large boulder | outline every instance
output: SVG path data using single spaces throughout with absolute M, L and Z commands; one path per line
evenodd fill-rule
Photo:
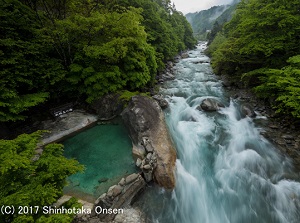
M 123 120 L 128 130 L 135 148 L 140 148 L 141 151 L 146 151 L 149 153 L 155 152 L 157 157 L 154 172 L 154 179 L 159 185 L 168 189 L 173 189 L 175 185 L 175 178 L 174 173 L 176 157 L 176 152 L 168 132 L 163 113 L 158 103 L 154 99 L 143 96 L 133 96 L 126 109 L 122 113 Z M 145 157 L 139 157 L 142 161 Z
M 204 99 L 200 105 L 200 106 L 197 107 L 198 110 L 202 110 L 201 109 L 205 111 L 210 111 L 208 112 L 220 110 L 221 107 L 224 107 L 224 105 L 220 102 L 217 100 L 213 98 L 207 98 L 205 99 Z
M 116 93 L 114 94 L 108 94 L 100 98 L 93 101 L 91 105 L 91 107 L 97 114 L 100 120 L 109 120 L 114 118 L 122 112 L 124 104 L 119 98 L 120 96 L 120 94 Z

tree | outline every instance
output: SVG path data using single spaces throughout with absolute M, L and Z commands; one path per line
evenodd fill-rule
M 2 2 L 0 8 L 0 59 L 1 63 L 0 78 L 0 122 L 6 121 L 24 119 L 22 112 L 45 101 L 49 97 L 49 93 L 53 85 L 63 78 L 65 73 L 62 69 L 61 65 L 57 59 L 48 56 L 50 40 L 40 32 L 39 24 L 35 20 L 35 13 L 29 8 L 15 0 L 9 0 Z
M 84 1 L 74 0 L 5 0 L 0 6 L 0 57 L 1 63 L 0 78 L 0 122 L 15 121 L 25 118 L 25 111 L 46 102 L 53 103 L 81 98 L 89 102 L 105 94 L 122 90 L 141 91 L 153 85 L 158 71 L 164 69 L 164 63 L 168 60 L 172 60 L 175 55 L 186 48 L 192 48 L 195 43 L 190 26 L 181 13 L 177 12 L 169 0 L 119 0 Z
M 265 1 L 253 0 L 249 1 L 241 1 L 232 19 L 224 28 L 224 34 L 227 39 L 217 50 L 216 54 L 223 55 L 217 59 L 213 59 L 214 66 L 219 68 L 223 67 L 219 72 L 230 74 L 234 73 L 240 75 L 245 72 L 264 67 L 270 67 L 279 68 L 286 65 L 286 60 L 300 51 L 300 47 L 297 40 L 300 36 L 299 25 L 300 20 L 299 13 L 300 1 L 289 1 L 269 0 Z
M 146 34 L 140 23 L 141 18 L 139 9 L 130 8 L 120 12 L 110 12 L 103 9 L 92 10 L 87 14 L 75 14 L 63 20 L 58 20 L 53 31 L 59 35 L 60 41 L 64 41 L 72 43 L 71 47 L 74 53 L 71 56 L 70 72 L 67 79 L 74 88 L 82 94 L 86 95 L 88 103 L 102 95 L 111 92 L 115 92 L 125 88 L 131 90 L 140 89 L 144 87 L 149 83 L 154 81 L 157 67 L 155 59 L 155 51 L 146 41 Z
M 48 206 L 54 203 L 62 194 L 62 189 L 66 183 L 66 177 L 83 169 L 83 168 L 77 161 L 66 159 L 63 155 L 63 146 L 59 144 L 50 144 L 44 147 L 41 156 L 37 159 L 35 156 L 35 150 L 41 136 L 42 132 L 40 131 L 29 135 L 23 134 L 12 140 L 0 140 L 0 203 L 3 205 L 14 205 L 14 207 L 23 206 L 39 206 L 39 210 L 44 206 Z M 43 216 L 43 212 L 39 211 L 39 212 L 26 215 L 19 215 L 16 213 L 13 215 L 0 215 L 1 222 L 34 222 L 41 218 L 63 218 L 71 222 L 72 216 L 63 215 L 57 216 Z
M 226 74 L 237 79 L 235 81 L 245 81 L 243 82 L 252 86 L 260 97 L 271 99 L 270 101 L 277 112 L 289 114 L 295 117 L 300 118 L 300 113 L 299 108 L 300 104 L 299 68 L 299 61 L 300 47 L 299 43 L 300 33 L 300 18 L 299 14 L 300 2 L 296 0 L 289 1 L 271 0 L 262 1 L 256 0 L 243 0 L 237 7 L 237 9 L 231 21 L 225 25 L 222 31 L 217 34 L 210 47 L 209 51 L 212 55 L 212 64 L 214 71 L 218 74 Z
M 196 43 L 191 27 L 181 12 L 176 11 L 175 7 L 172 6 L 170 1 L 154 0 L 156 1 L 144 0 L 121 0 L 117 3 L 127 7 L 132 6 L 143 9 L 141 14 L 143 17 L 142 24 L 145 28 L 147 35 L 147 42 L 153 46 L 156 52 L 156 61 L 158 66 L 158 70 L 164 69 L 164 63 L 168 60 L 172 60 L 181 50 L 189 48 L 193 48 Z
M 287 61 L 289 65 L 280 69 L 262 69 L 247 73 L 245 76 L 246 77 L 253 75 L 258 76 L 261 82 L 261 84 L 255 87 L 255 90 L 260 97 L 265 98 L 274 98 L 274 107 L 277 113 L 290 114 L 296 118 L 300 118 L 300 55 L 290 57 Z

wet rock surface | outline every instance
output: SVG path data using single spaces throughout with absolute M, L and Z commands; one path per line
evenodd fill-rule
M 244 118 L 245 117 L 247 116 L 253 118 L 257 115 L 256 114 L 254 111 L 253 107 L 249 104 L 242 104 L 240 108 L 240 110 Z
M 165 82 L 163 81 L 171 80 L 175 79 L 174 72 L 174 63 L 172 61 L 168 61 L 164 70 L 161 72 L 159 74 L 156 78 L 158 82 L 158 83 L 162 84 Z
M 147 181 L 150 180 L 153 172 L 153 178 L 159 185 L 168 189 L 173 189 L 175 185 L 175 178 L 174 173 L 176 157 L 176 152 L 167 129 L 163 113 L 158 103 L 153 99 L 142 96 L 133 96 L 126 109 L 122 113 L 122 117 L 131 137 L 133 143 L 134 151 L 139 151 L 139 153 L 133 156 L 137 157 L 135 160 L 142 170 Z
M 176 70 L 175 63 L 177 63 L 182 59 L 189 58 L 189 54 L 186 52 L 182 52 L 181 54 L 174 57 L 173 60 L 174 61 L 169 61 L 164 65 L 166 65 L 165 69 L 161 72 L 159 74 L 156 78 L 158 82 L 158 84 L 162 84 L 166 81 L 170 80 L 174 80 L 175 79 L 175 75 L 174 74 Z
M 243 87 L 235 85 L 228 80 L 231 80 L 227 77 L 222 76 L 221 78 L 223 81 L 223 85 L 228 92 L 234 100 L 238 100 L 242 105 L 245 104 L 252 109 L 248 116 L 252 117 L 252 111 L 258 116 L 265 116 L 267 119 L 254 119 L 255 122 L 259 122 L 259 125 L 264 127 L 264 131 L 261 131 L 261 135 L 270 141 L 278 149 L 284 154 L 291 158 L 296 169 L 300 172 L 300 129 L 296 127 L 300 127 L 300 122 L 286 116 L 276 114 L 274 110 L 270 106 L 269 101 L 265 101 L 258 98 L 255 95 L 251 90 Z M 246 111 L 247 116 L 248 111 Z
M 155 95 L 151 97 L 153 98 L 153 99 L 157 101 L 161 108 L 164 109 L 168 107 L 169 106 L 167 100 L 164 99 L 163 95 Z
M 95 202 L 91 208 L 92 212 L 91 214 L 81 215 L 76 216 L 74 223 L 87 223 L 92 222 L 99 223 L 104 222 L 117 223 L 122 222 L 139 223 L 145 222 L 144 217 L 141 211 L 137 209 L 133 209 L 130 205 L 132 201 L 145 187 L 146 183 L 143 177 L 139 174 L 134 173 L 126 177 L 121 179 L 119 183 L 110 187 L 107 193 L 102 194 Z M 105 210 L 111 210 L 110 214 Z
M 208 98 L 204 99 L 201 103 L 200 106 L 197 107 L 198 110 L 202 110 L 210 112 L 215 111 L 221 110 L 219 109 L 226 106 L 223 105 L 223 104 L 216 99 L 212 98 Z
M 50 132 L 45 134 L 44 133 L 41 144 L 43 145 L 58 141 L 71 134 L 88 127 L 94 123 L 99 119 L 96 115 L 85 112 L 87 111 L 79 110 L 73 110 L 75 111 L 60 116 L 56 118 L 54 119 L 56 120 L 46 120 L 40 123 L 38 127 L 38 129 L 44 130 L 48 130 Z

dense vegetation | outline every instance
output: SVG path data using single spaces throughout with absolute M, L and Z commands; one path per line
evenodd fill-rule
M 220 30 L 218 27 L 222 27 L 222 25 L 226 22 L 231 20 L 233 13 L 236 9 L 236 5 L 241 1 L 239 0 L 234 0 L 228 5 L 224 5 L 214 6 L 206 10 L 198 11 L 200 12 L 190 13 L 186 14 L 186 18 L 191 24 L 194 34 L 195 38 L 199 40 L 212 40 L 214 37 L 216 32 Z
M 206 40 L 208 31 L 212 29 L 215 22 L 217 18 L 223 14 L 229 7 L 229 5 L 222 5 L 220 6 L 214 6 L 209 9 L 200 11 L 198 12 L 185 14 L 187 19 L 191 24 L 194 34 L 195 37 L 199 40 Z
M 268 0 L 264 1 L 256 0 L 243 0 L 238 6 L 231 21 L 225 25 L 221 31 L 215 37 L 209 48 L 209 52 L 212 56 L 212 64 L 214 71 L 218 74 L 225 74 L 254 88 L 260 97 L 268 99 L 277 110 L 277 112 L 291 114 L 295 117 L 300 118 L 300 48 L 299 40 L 300 38 L 300 1 L 296 0 L 285 1 L 279 0 Z
M 35 109 L 39 111 L 60 103 L 80 100 L 90 103 L 105 94 L 119 91 L 123 92 L 121 100 L 126 100 L 125 93 L 143 91 L 152 87 L 155 83 L 157 74 L 164 69 L 166 60 L 172 60 L 176 54 L 185 49 L 194 47 L 196 41 L 193 37 L 191 28 L 182 13 L 177 11 L 169 0 L 10 0 L 0 0 L 0 126 L 0 131 L 4 125 L 8 126 L 17 121 L 22 120 Z M 34 208 L 33 214 L 15 215 L 0 215 L 0 222 L 71 222 L 74 216 L 57 214 L 51 215 L 44 215 L 41 211 L 41 207 L 51 205 L 61 196 L 66 177 L 83 169 L 77 161 L 64 159 L 62 145 L 52 144 L 45 146 L 40 157 L 36 158 L 36 149 L 42 133 L 38 131 L 29 135 L 23 134 L 12 140 L 0 140 L 0 205 L 30 206 Z M 64 205 L 66 208 L 77 206 L 76 202 L 72 201 Z M 35 214 L 36 206 L 40 208 L 39 212 Z
M 24 119 L 24 111 L 47 101 L 55 102 L 63 98 L 69 100 L 79 97 L 89 102 L 107 93 L 122 90 L 136 91 L 154 85 L 156 73 L 164 68 L 164 63 L 172 58 L 180 51 L 194 46 L 196 42 L 192 35 L 192 29 L 181 12 L 176 11 L 169 0 L 122 0 L 118 1 L 104 0 L 85 1 L 73 0 L 1 0 L 0 11 L 0 58 L 1 64 L 0 77 L 0 122 L 14 121 Z
M 43 223 L 48 222 L 71 222 L 74 216 L 70 215 L 62 214 L 44 215 L 41 207 L 52 205 L 62 194 L 62 189 L 64 186 L 66 177 L 83 169 L 76 160 L 69 160 L 64 157 L 62 145 L 56 144 L 50 144 L 45 147 L 39 159 L 35 158 L 37 145 L 42 133 L 43 132 L 37 132 L 30 135 L 24 134 L 19 136 L 13 140 L 0 140 L 0 204 L 6 206 L 14 206 L 16 209 L 14 214 L 0 215 L 0 222 L 15 222 L 24 223 L 39 222 Z M 25 206 L 34 208 L 27 213 L 25 209 L 24 214 L 18 214 L 18 207 L 23 207 Z M 65 208 L 72 207 L 79 207 L 76 202 L 65 204 Z

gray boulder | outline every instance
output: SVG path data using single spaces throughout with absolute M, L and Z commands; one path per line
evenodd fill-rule
M 173 189 L 175 185 L 175 178 L 174 174 L 176 157 L 176 152 L 168 132 L 163 113 L 158 103 L 154 99 L 142 96 L 133 96 L 131 99 L 126 109 L 122 113 L 122 117 L 135 147 L 142 148 L 147 151 L 153 150 L 156 154 L 157 158 L 156 168 L 154 170 L 154 179 L 159 185 L 168 189 Z
M 121 113 L 123 109 L 124 104 L 120 99 L 119 101 L 120 94 L 108 94 L 98 99 L 93 101 L 91 105 L 91 108 L 96 111 L 97 115 L 98 115 L 100 120 L 108 120 L 112 119 Z
M 215 111 L 217 111 L 221 109 L 219 108 L 225 107 L 222 103 L 217 100 L 213 98 L 206 98 L 208 99 L 204 99 L 200 105 L 200 106 L 197 107 L 198 110 L 202 110 L 210 112 Z

